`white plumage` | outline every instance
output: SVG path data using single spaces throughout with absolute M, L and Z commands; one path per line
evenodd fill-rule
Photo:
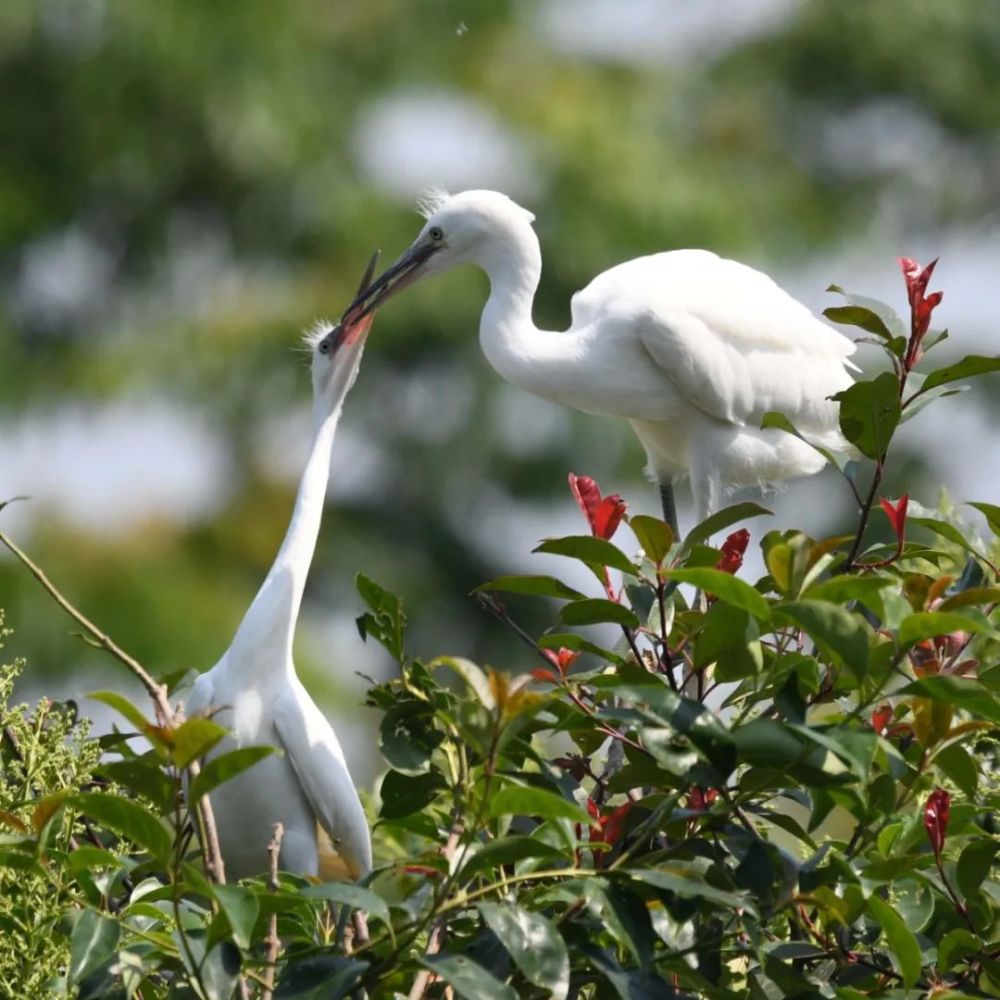
M 464 263 L 475 263 L 487 273 L 492 288 L 480 322 L 480 342 L 489 361 L 504 378 L 533 393 L 586 412 L 628 418 L 647 453 L 650 473 L 660 482 L 672 511 L 671 484 L 690 475 L 699 520 L 715 509 L 733 486 L 762 486 L 817 472 L 825 461 L 813 448 L 781 430 L 760 428 L 760 420 L 769 409 L 783 412 L 808 439 L 835 451 L 847 448 L 838 428 L 837 406 L 827 398 L 850 385 L 852 343 L 817 318 L 760 271 L 703 250 L 676 250 L 635 259 L 605 271 L 572 298 L 572 327 L 561 333 L 539 330 L 532 321 L 532 303 L 541 272 L 541 256 L 530 213 L 497 191 L 469 191 L 452 196 L 436 193 L 421 206 L 427 220 L 415 242 L 355 303 L 370 309 L 419 278 Z
M 356 378 L 370 319 L 346 337 L 326 324 L 316 327 L 306 337 L 311 351 L 316 431 L 287 533 L 272 567 L 225 654 L 215 666 L 197 679 L 186 706 L 188 716 L 211 711 L 215 720 L 232 731 L 214 753 L 245 746 L 272 745 L 278 750 L 211 793 L 227 874 L 238 879 L 267 869 L 267 846 L 277 821 L 284 825 L 280 862 L 281 869 L 325 878 L 365 876 L 371 869 L 372 857 L 369 827 L 336 734 L 296 676 L 291 650 L 295 626 L 319 530 L 329 474 L 331 449 L 344 398 Z

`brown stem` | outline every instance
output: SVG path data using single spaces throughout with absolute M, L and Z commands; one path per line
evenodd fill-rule
M 277 911 L 270 914 L 268 934 L 266 938 L 265 968 L 263 974 L 264 984 L 260 1000 L 272 1000 L 273 994 L 276 964 L 280 947 L 280 939 L 277 932 Z M 273 892 L 278 892 L 278 863 L 284 831 L 283 824 L 277 821 L 273 828 L 273 836 L 267 847 L 270 864 L 269 875 L 269 889 Z

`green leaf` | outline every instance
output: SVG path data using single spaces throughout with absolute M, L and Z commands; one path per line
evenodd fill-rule
M 478 964 L 467 957 L 444 954 L 426 955 L 417 957 L 419 962 L 451 985 L 457 995 L 468 1000 L 517 1000 L 517 995 L 511 987 L 497 979 Z
M 404 660 L 404 641 L 406 618 L 402 603 L 397 596 L 386 590 L 362 573 L 358 573 L 355 579 L 355 585 L 359 594 L 372 611 L 357 618 L 357 625 L 363 640 L 369 635 L 374 636 L 399 663 Z
M 682 897 L 709 901 L 731 910 L 744 909 L 753 914 L 757 913 L 752 900 L 745 894 L 718 889 L 698 877 L 693 877 L 693 873 L 686 869 L 680 870 L 658 869 L 630 869 L 621 873 L 636 881 L 660 890 L 670 891 Z
M 1000 535 L 1000 506 L 982 502 L 972 502 L 968 504 L 984 514 L 991 529 L 995 535 Z
M 570 587 L 553 577 L 544 575 L 512 575 L 500 577 L 475 589 L 473 593 L 488 591 L 496 591 L 571 600 L 584 597 L 582 593 Z
M 444 779 L 438 772 L 432 772 L 415 775 L 408 775 L 395 771 L 389 771 L 383 779 L 380 792 L 382 802 L 380 816 L 387 820 L 399 819 L 421 811 L 434 801 L 446 786 Z
M 840 402 L 840 427 L 845 437 L 869 458 L 877 459 L 886 452 L 901 415 L 898 380 L 894 374 L 885 371 L 870 381 L 860 381 L 832 397 Z
M 758 718 L 751 721 L 733 731 L 733 737 L 741 763 L 778 768 L 783 768 L 802 759 L 806 752 L 802 742 L 782 723 L 772 719 Z
M 971 679 L 942 674 L 938 674 L 922 678 L 903 687 L 898 693 L 902 695 L 914 695 L 948 703 L 1000 724 L 1000 704 L 980 682 Z
M 920 977 L 922 962 L 920 948 L 914 935 L 903 920 L 890 905 L 874 894 L 867 899 L 868 912 L 881 927 L 889 947 L 895 956 L 897 968 L 904 980 L 904 986 L 908 989 L 912 987 Z
M 168 812 L 173 808 L 175 789 L 174 780 L 155 763 L 145 758 L 128 758 L 117 761 L 113 761 L 103 764 L 97 769 L 97 773 L 111 781 L 124 786 L 134 793 L 146 796 L 163 814 Z
M 114 691 L 98 691 L 88 694 L 88 698 L 102 703 L 112 708 L 124 717 L 135 727 L 138 732 L 145 732 L 152 723 L 128 698 Z
M 638 617 L 630 608 L 611 600 L 598 598 L 588 598 L 565 605 L 559 615 L 560 623 L 575 626 L 603 623 L 611 623 L 623 625 L 636 630 L 641 624 Z
M 559 538 L 547 539 L 534 549 L 533 552 L 561 555 L 582 561 L 592 566 L 605 566 L 619 570 L 629 575 L 636 575 L 636 568 L 630 559 L 610 541 L 592 536 L 579 535 Z
M 860 678 L 867 672 L 869 649 L 868 637 L 865 630 L 856 617 L 841 607 L 826 602 L 811 600 L 784 603 L 772 609 L 776 619 L 786 619 L 794 625 L 804 630 L 826 653 L 835 657 Z
M 240 948 L 246 950 L 250 949 L 253 941 L 253 931 L 259 912 L 258 902 L 254 892 L 237 884 L 215 885 L 212 891 L 221 908 L 228 919 L 233 939 Z
M 228 730 L 204 716 L 195 716 L 185 721 L 173 734 L 172 758 L 176 766 L 183 769 L 193 761 L 205 755 L 227 735 Z
M 957 928 L 946 933 L 940 941 L 937 948 L 937 966 L 940 971 L 945 972 L 951 971 L 962 959 L 979 951 L 982 947 L 978 939 L 969 931 L 963 928 Z
M 990 873 L 997 851 L 1000 847 L 996 842 L 985 838 L 972 842 L 963 849 L 959 857 L 956 868 L 956 877 L 960 889 L 966 900 L 978 891 Z
M 923 640 L 960 631 L 970 633 L 989 634 L 993 631 L 988 623 L 959 613 L 939 611 L 935 612 L 920 612 L 909 615 L 900 623 L 898 636 L 901 647 L 907 648 Z
M 543 819 L 568 819 L 572 821 L 589 825 L 591 820 L 587 812 L 573 801 L 552 792 L 537 787 L 508 785 L 492 797 L 488 807 L 490 818 L 511 815 L 537 816 Z
M 713 535 L 743 520 L 763 515 L 771 516 L 773 512 L 755 502 L 745 501 L 726 507 L 710 516 L 690 531 L 684 539 L 684 547 L 689 548 L 698 543 L 706 541 Z
M 854 599 L 884 618 L 882 596 L 882 591 L 890 587 L 898 586 L 898 582 L 890 578 L 876 575 L 864 576 L 839 575 L 809 587 L 803 597 L 810 600 L 827 602 L 844 606 Z
M 823 311 L 823 315 L 828 319 L 839 324 L 858 327 L 876 335 L 885 340 L 890 342 L 895 338 L 880 315 L 872 310 L 860 305 L 831 306 Z
M 388 903 L 371 890 L 355 884 L 344 882 L 326 882 L 321 884 L 307 887 L 299 891 L 301 896 L 312 899 L 321 899 L 331 902 L 345 905 L 364 912 L 373 918 L 379 920 L 391 929 L 391 919 Z
M 470 687 L 484 707 L 491 712 L 496 709 L 496 702 L 487 677 L 484 671 L 478 665 L 471 661 L 461 657 L 443 656 L 435 659 L 429 665 L 432 670 L 442 666 L 450 669 L 457 674 Z
M 590 641 L 575 633 L 564 633 L 547 633 L 539 637 L 537 641 L 540 646 L 547 649 L 558 649 L 563 647 L 576 651 L 588 652 L 601 659 L 620 664 L 626 662 L 625 658 Z
M 933 762 L 947 777 L 953 781 L 970 801 L 975 801 L 978 782 L 978 772 L 974 762 L 968 753 L 961 745 L 955 743 L 947 746 L 933 757 Z
M 70 956 L 68 978 L 70 983 L 77 983 L 99 968 L 114 955 L 120 936 L 120 926 L 117 921 L 105 917 L 93 910 L 85 909 L 75 922 L 70 940 Z
M 940 385 L 984 374 L 1000 371 L 1000 357 L 993 357 L 970 355 L 951 365 L 929 373 L 921 386 L 921 393 Z
M 434 728 L 434 706 L 422 701 L 406 700 L 392 705 L 385 713 L 379 727 L 380 738 L 379 743 L 383 755 L 392 769 L 407 774 L 418 774 L 429 770 L 432 750 L 442 741 L 444 734 Z
M 166 862 L 171 850 L 171 838 L 157 817 L 139 805 L 118 796 L 97 792 L 69 796 L 66 801 L 80 811 L 145 848 L 159 861 Z
M 633 515 L 628 523 L 645 554 L 653 563 L 658 565 L 662 563 L 674 543 L 673 533 L 669 525 L 661 519 L 646 515 Z
M 499 866 L 512 864 L 525 859 L 539 859 L 551 861 L 562 857 L 562 851 L 536 837 L 520 836 L 507 836 L 487 843 L 469 856 L 462 869 L 462 876 L 467 878 L 477 872 L 497 869 Z
M 259 761 L 276 752 L 275 747 L 265 746 L 252 746 L 238 749 L 220 754 L 205 762 L 199 773 L 190 784 L 189 797 L 192 803 L 222 784 L 251 767 Z
M 681 583 L 687 583 L 712 594 L 725 602 L 748 612 L 760 620 L 767 621 L 770 617 L 770 608 L 765 598 L 749 584 L 735 576 L 717 569 L 705 568 L 695 568 L 664 571 L 665 578 Z
M 530 911 L 509 903 L 481 903 L 478 908 L 482 918 L 499 939 L 525 978 L 534 985 L 549 991 L 554 1000 L 564 1000 L 569 990 L 570 963 L 567 948 L 556 926 L 540 913 Z

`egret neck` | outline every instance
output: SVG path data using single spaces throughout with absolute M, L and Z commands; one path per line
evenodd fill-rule
M 286 673 L 294 673 L 291 654 L 294 631 L 321 523 L 329 476 L 332 446 L 342 407 L 342 398 L 332 411 L 318 414 L 317 427 L 304 473 L 300 483 L 288 529 L 272 566 L 238 629 L 228 655 L 241 663 L 240 672 L 246 678 L 258 677 L 264 679 L 278 669 Z

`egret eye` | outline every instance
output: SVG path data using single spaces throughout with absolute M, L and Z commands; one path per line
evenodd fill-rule
M 438 242 L 442 240 L 444 236 L 442 229 L 437 226 L 429 228 L 428 235 L 433 242 Z
M 329 338 L 324 338 L 318 345 L 320 353 L 325 355 L 330 353 L 330 345 Z

